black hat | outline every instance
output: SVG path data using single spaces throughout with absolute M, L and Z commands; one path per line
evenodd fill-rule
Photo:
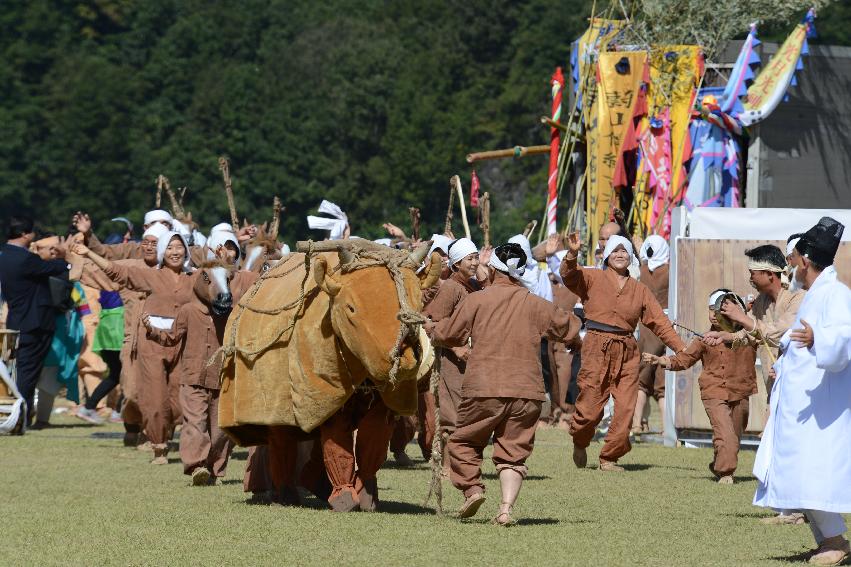
M 845 226 L 830 217 L 822 217 L 818 223 L 803 234 L 795 247 L 801 255 L 805 256 L 814 262 L 825 267 L 833 264 Z

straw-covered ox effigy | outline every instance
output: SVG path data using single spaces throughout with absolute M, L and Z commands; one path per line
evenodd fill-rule
M 270 426 L 295 426 L 306 432 L 314 430 L 344 405 L 359 386 L 369 379 L 388 408 L 401 415 L 415 414 L 417 407 L 417 376 L 422 357 L 418 343 L 422 287 L 433 285 L 440 271 L 440 261 L 432 261 L 422 282 L 415 273 L 425 256 L 427 245 L 410 254 L 358 239 L 299 243 L 297 250 L 266 272 L 243 298 L 230 316 L 223 345 L 222 385 L 219 418 L 220 426 L 241 445 L 266 444 Z

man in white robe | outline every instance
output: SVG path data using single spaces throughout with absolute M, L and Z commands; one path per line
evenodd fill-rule
M 796 509 L 805 511 L 818 546 L 809 562 L 818 565 L 838 565 L 849 556 L 849 542 L 844 538 L 847 528 L 840 513 L 851 513 L 851 290 L 839 281 L 832 264 L 845 226 L 825 216 L 799 240 L 791 257 L 796 267 L 795 275 L 806 292 L 794 323 L 781 339 L 782 356 L 775 365 L 776 379 L 771 396 L 771 413 L 755 460 L 754 473 L 759 483 L 754 499 L 755 505 L 777 509 Z

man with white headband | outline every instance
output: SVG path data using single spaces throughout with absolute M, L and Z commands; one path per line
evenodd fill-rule
M 512 509 L 528 470 L 525 463 L 532 451 L 537 423 L 545 395 L 541 375 L 539 343 L 543 337 L 562 342 L 572 340 L 578 333 L 580 325 L 577 317 L 530 293 L 520 282 L 528 259 L 520 245 L 511 243 L 496 248 L 489 261 L 491 286 L 467 297 L 452 316 L 436 324 L 427 323 L 436 344 L 452 347 L 464 347 L 471 341 L 476 345 L 470 356 L 464 380 L 455 432 L 450 437 L 448 447 L 453 485 L 464 493 L 465 501 L 457 517 L 468 518 L 475 514 L 485 499 L 481 471 L 484 450 L 493 436 L 494 442 L 493 460 L 499 477 L 502 496 L 495 524 L 513 525 Z
M 755 364 L 756 350 L 754 345 L 745 345 L 735 349 L 723 343 L 712 347 L 706 344 L 696 336 L 685 350 L 673 356 L 659 356 L 644 352 L 642 359 L 651 364 L 676 371 L 681 371 L 691 367 L 698 362 L 702 362 L 702 371 L 698 380 L 701 398 L 712 428 L 714 455 L 710 468 L 721 486 L 734 484 L 734 476 L 738 463 L 738 455 L 741 437 L 746 428 L 749 415 L 749 397 L 757 392 Z M 715 308 L 718 301 L 732 291 L 720 288 L 709 295 L 709 312 L 710 330 L 719 330 Z
M 560 269 L 562 278 L 569 289 L 578 295 L 584 306 L 587 332 L 583 340 L 581 369 L 577 380 L 580 391 L 569 429 L 574 441 L 573 461 L 579 469 L 587 465 L 587 448 L 603 415 L 603 410 L 611 395 L 614 399 L 614 414 L 599 458 L 601 471 L 624 471 L 617 463 L 618 459 L 630 451 L 629 433 L 637 398 L 639 354 L 633 332 L 640 321 L 676 353 L 686 347 L 650 290 L 629 275 L 633 254 L 632 244 L 625 238 L 616 235 L 609 238 L 602 256 L 602 269 L 582 268 L 576 260 L 582 244 L 577 232 L 568 237 L 568 250 Z
M 475 276 L 479 268 L 479 252 L 475 244 L 467 238 L 461 238 L 450 243 L 447 247 L 450 267 L 452 274 L 440 287 L 433 299 L 424 309 L 423 314 L 434 322 L 439 322 L 452 316 L 460 302 L 472 293 L 482 289 Z M 441 365 L 439 390 L 440 422 L 440 435 L 443 440 L 454 430 L 457 417 L 457 410 L 461 397 L 461 390 L 467 359 L 470 353 L 469 345 L 440 348 Z M 444 465 L 448 461 L 444 457 Z M 443 446 L 445 451 L 446 446 L 444 441 Z
M 669 283 L 669 247 L 667 241 L 659 235 L 649 235 L 641 246 L 639 256 L 641 261 L 640 274 L 640 281 L 648 287 L 665 311 L 668 307 Z M 639 388 L 632 428 L 633 433 L 641 433 L 649 431 L 648 419 L 649 411 L 647 400 L 652 396 L 657 402 L 660 414 L 664 416 L 665 398 L 665 372 L 659 365 L 646 363 L 642 360 L 639 369 Z M 640 325 L 638 345 L 640 352 L 660 356 L 665 355 L 665 346 L 646 326 Z
M 307 218 L 309 228 L 316 230 L 324 230 L 328 231 L 328 240 L 335 240 L 347 238 L 350 236 L 350 228 L 347 216 L 338 205 L 326 200 L 322 200 L 317 212 L 329 215 L 334 218 L 321 217 L 310 215 Z
M 845 227 L 831 217 L 823 217 L 817 224 L 802 235 L 792 254 L 792 262 L 797 268 L 796 275 L 806 293 L 791 328 L 780 340 L 782 355 L 774 367 L 777 377 L 771 397 L 771 411 L 755 460 L 753 473 L 758 482 L 753 504 L 774 509 L 803 509 L 818 547 L 808 560 L 814 565 L 840 565 L 847 559 L 851 550 L 844 534 L 848 531 L 842 513 L 851 513 L 851 373 L 851 290 L 839 281 L 834 262 Z

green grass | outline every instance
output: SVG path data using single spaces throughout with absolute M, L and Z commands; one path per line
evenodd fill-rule
M 206 488 L 191 488 L 176 457 L 169 466 L 149 466 L 147 454 L 122 447 L 119 438 L 95 438 L 91 434 L 118 433 L 121 426 L 92 427 L 58 416 L 56 428 L 2 439 L 0 514 L 5 524 L 0 565 L 483 565 L 719 565 L 788 565 L 814 544 L 807 526 L 764 526 L 757 521 L 769 512 L 749 505 L 756 485 L 749 475 L 755 453 L 743 452 L 735 486 L 717 486 L 707 471 L 711 451 L 639 445 L 623 460 L 627 473 L 602 473 L 594 469 L 576 470 L 570 459 L 570 436 L 559 430 L 542 430 L 530 462 L 530 477 L 524 486 L 515 512 L 521 524 L 507 529 L 489 525 L 500 498 L 491 461 L 484 463 L 488 500 L 474 519 L 462 522 L 449 515 L 440 518 L 421 506 L 430 473 L 421 461 L 414 470 L 395 469 L 390 462 L 378 477 L 385 512 L 337 514 L 321 509 L 315 498 L 308 502 L 312 507 L 297 509 L 246 504 L 241 482 L 247 450 L 237 449 L 223 485 Z M 445 482 L 445 502 L 452 513 L 461 505 L 461 495 Z M 593 464 L 601 444 L 593 443 L 588 457 Z M 412 457 L 419 452 L 413 444 L 407 450 Z

